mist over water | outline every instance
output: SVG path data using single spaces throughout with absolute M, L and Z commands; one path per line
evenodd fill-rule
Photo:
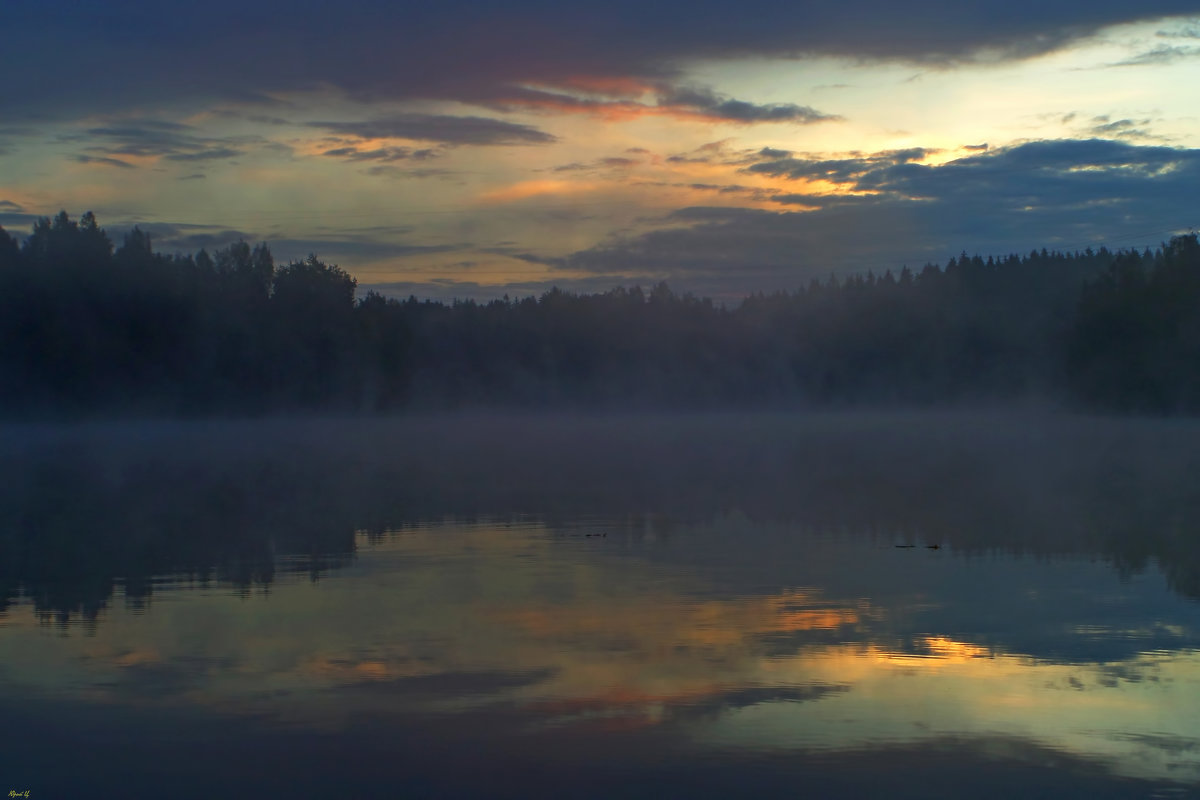
M 995 410 L 953 413 L 492 415 L 16 426 L 0 430 L 0 686 L 6 777 L 46 796 L 117 784 L 134 796 L 184 796 L 349 793 L 355 796 L 521 794 L 726 796 L 807 786 L 824 795 L 1001 796 L 1038 789 L 1087 796 L 1186 796 L 1200 780 L 1200 541 L 1200 425 L 1190 421 L 1111 419 Z

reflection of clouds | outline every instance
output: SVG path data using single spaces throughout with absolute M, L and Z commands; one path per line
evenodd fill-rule
M 1188 743 L 1200 739 L 1200 702 L 1195 689 L 1200 680 L 1200 652 L 1148 653 L 1121 664 L 1056 664 L 993 652 L 945 637 L 927 637 L 921 644 L 924 655 L 903 654 L 875 646 L 814 648 L 772 664 L 775 680 L 814 683 L 840 679 L 851 686 L 851 691 L 829 697 L 824 703 L 800 706 L 765 704 L 727 713 L 698 733 L 698 739 L 718 748 L 783 749 L 847 749 L 946 738 L 1013 737 L 1102 762 L 1119 774 L 1135 777 L 1200 780 L 1200 755 L 1184 747 L 1160 747 L 1159 743 Z M 1153 673 L 1157 680 L 1141 679 Z
M 571 603 L 518 608 L 494 616 L 500 624 L 512 630 L 538 657 L 552 659 L 558 669 L 552 679 L 524 691 L 521 698 L 539 713 L 562 718 L 610 717 L 639 718 L 645 724 L 676 718 L 680 713 L 736 707 L 750 696 L 746 687 L 757 687 L 766 655 L 763 638 L 776 634 L 835 630 L 860 623 L 865 609 L 839 607 L 809 591 L 788 591 L 769 597 L 713 600 L 659 591 L 626 597 L 604 598 L 586 597 Z M 827 689 L 845 689 L 836 681 L 771 688 L 774 698 L 758 693 L 755 702 L 789 699 L 818 699 Z
M 992 652 L 984 648 L 964 642 L 960 642 L 941 636 L 925 636 L 919 643 L 919 653 L 910 653 L 880 652 L 878 657 L 882 660 L 898 665 L 919 666 L 923 668 L 936 668 L 950 664 L 960 663 L 967 660 L 992 656 Z
M 582 642 L 625 641 L 649 651 L 668 649 L 707 649 L 734 646 L 744 650 L 750 640 L 766 634 L 835 629 L 860 622 L 861 609 L 836 607 L 806 591 L 787 591 L 777 595 L 760 598 L 735 598 L 728 600 L 689 600 L 672 595 L 632 597 L 601 605 L 583 604 L 523 608 L 502 617 L 502 621 L 512 624 L 537 638 L 578 640 Z
M 114 603 L 91 635 L 51 635 L 26 604 L 12 607 L 0 640 L 0 685 L 7 692 L 32 688 L 87 702 L 203 708 L 337 731 L 356 715 L 519 711 L 523 722 L 608 729 L 660 726 L 709 747 L 766 750 L 848 749 L 958 738 L 1008 737 L 1103 761 L 1127 776 L 1200 777 L 1200 651 L 1161 651 L 1106 663 L 1055 663 L 988 648 L 949 633 L 925 632 L 903 639 L 894 631 L 896 611 L 876 600 L 842 601 L 815 588 L 789 588 L 766 596 L 723 595 L 678 567 L 640 560 L 618 537 L 594 539 L 551 533 L 538 525 L 443 525 L 401 531 L 374 545 L 360 536 L 358 561 L 319 583 L 280 580 L 267 595 L 242 598 L 218 591 L 163 591 L 143 614 Z M 1105 631 L 1094 625 L 1075 634 L 1100 637 Z

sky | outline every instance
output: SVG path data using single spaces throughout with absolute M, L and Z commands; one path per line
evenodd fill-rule
M 192 252 L 237 241 L 266 242 L 283 263 L 313 253 L 355 275 L 362 289 L 440 299 L 535 295 L 553 286 L 585 293 L 666 280 L 675 290 L 734 300 L 754 291 L 794 290 L 814 279 L 942 262 L 963 251 L 998 256 L 1030 250 L 1152 246 L 1200 225 L 1194 198 L 1200 167 L 1200 8 L 1183 0 L 1058 0 L 987 2 L 847 0 L 837 3 L 755 0 L 740 3 L 609 0 L 409 3 L 392 0 L 209 0 L 76 2 L 67 7 L 38 0 L 5 0 L 0 100 L 0 226 L 23 238 L 38 217 L 92 211 L 116 240 L 137 224 L 162 252 Z

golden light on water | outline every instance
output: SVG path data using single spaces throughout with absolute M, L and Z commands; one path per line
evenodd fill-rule
M 1141 653 L 1117 662 L 1057 663 L 929 631 L 902 648 L 886 642 L 896 609 L 859 598 L 841 602 L 815 587 L 791 588 L 764 596 L 718 595 L 686 572 L 666 570 L 563 539 L 533 524 L 516 529 L 482 526 L 412 529 L 374 546 L 360 539 L 361 566 L 314 583 L 286 581 L 250 598 L 180 590 L 162 596 L 143 614 L 116 605 L 104 613 L 92 635 L 56 635 L 24 605 L 9 610 L 0 644 L 10 682 L 34 689 L 49 680 L 91 702 L 125 703 L 142 675 L 174 674 L 178 689 L 154 700 L 138 694 L 137 703 L 192 704 L 234 715 L 267 712 L 322 729 L 335 728 L 359 710 L 400 714 L 417 707 L 447 713 L 503 702 L 547 723 L 615 728 L 679 725 L 699 747 L 839 749 L 957 737 L 1014 737 L 1103 762 L 1120 774 L 1148 777 L 1200 776 L 1200 759 L 1169 744 L 1200 739 L 1200 653 L 1192 650 Z M 377 697 L 344 691 L 359 686 L 439 679 L 463 680 L 466 694 L 390 693 Z M 513 675 L 492 687 L 487 675 Z

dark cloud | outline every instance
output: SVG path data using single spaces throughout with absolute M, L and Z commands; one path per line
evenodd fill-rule
M 197 180 L 204 179 L 207 177 L 203 174 L 197 173 L 189 175 L 182 176 L 177 180 Z
M 321 155 L 335 157 L 340 157 L 350 161 L 372 161 L 388 163 L 392 162 L 412 160 L 423 161 L 439 156 L 438 150 L 428 148 L 418 149 L 403 147 L 387 147 L 362 150 L 353 146 L 344 146 L 324 151 Z
M 160 157 L 168 160 L 184 162 L 227 159 L 242 155 L 244 151 L 236 146 L 263 141 L 257 137 L 240 137 L 218 138 L 195 135 L 190 126 L 166 121 L 144 120 L 134 125 L 116 125 L 92 127 L 83 133 L 63 136 L 61 140 L 69 142 L 89 142 L 84 151 L 108 157 Z
M 987 151 L 989 147 L 988 143 L 984 142 L 979 144 L 969 145 L 963 145 L 962 149 L 970 151 Z
M 636 186 L 684 188 L 700 191 L 712 192 L 724 195 L 739 195 L 755 200 L 768 200 L 780 193 L 780 189 L 765 187 L 757 187 L 734 184 L 715 184 L 694 182 L 690 183 L 665 181 L 638 181 L 630 185 Z
M 547 256 L 527 251 L 513 245 L 501 244 L 497 246 L 478 248 L 479 252 L 500 255 L 529 263 L 553 267 L 562 266 L 563 262 L 561 258 Z
M 592 162 L 574 162 L 553 167 L 551 171 L 558 172 L 587 171 L 609 169 L 627 169 L 641 164 L 641 160 L 624 157 L 605 157 Z
M 661 90 L 659 94 L 659 105 L 670 107 L 694 110 L 712 118 L 726 121 L 747 123 L 758 122 L 776 122 L 811 123 L 841 119 L 840 117 L 819 112 L 810 107 L 788 103 L 763 105 L 733 99 L 705 88 L 693 87 L 679 87 Z
M 257 113 L 249 113 L 233 109 L 218 109 L 210 112 L 217 116 L 233 119 L 244 120 L 260 124 L 279 126 L 290 125 L 294 123 L 286 118 L 276 116 Z
M 547 110 L 613 116 L 672 115 L 718 122 L 747 124 L 788 122 L 802 124 L 839 120 L 839 116 L 820 112 L 810 107 L 791 103 L 769 104 L 756 104 L 732 98 L 705 87 L 691 86 L 677 86 L 667 82 L 648 84 L 635 81 L 616 81 L 611 84 L 603 83 L 597 87 L 570 84 L 556 88 L 531 88 L 527 86 L 512 88 L 488 105 L 504 111 L 523 109 Z
M 210 251 L 241 241 L 253 242 L 260 241 L 261 237 L 252 232 L 209 226 L 185 224 L 146 222 L 138 221 L 137 225 L 143 232 L 151 236 L 155 250 L 163 252 L 193 253 L 203 249 Z M 134 227 L 133 223 L 123 223 L 119 221 L 106 227 L 114 241 L 120 241 L 126 231 Z
M 1106 65 L 1112 67 L 1126 67 L 1155 65 L 1172 63 L 1181 60 L 1200 57 L 1200 47 L 1194 46 L 1181 46 L 1161 45 L 1127 59 Z
M 226 147 L 217 147 L 189 152 L 177 153 L 173 153 L 165 155 L 165 159 L 175 161 L 197 161 L 225 159 L 235 157 L 242 154 L 242 151 Z
M 530 126 L 489 118 L 470 116 L 466 117 L 424 114 L 401 114 L 373 120 L 312 122 L 308 125 L 338 134 L 368 139 L 383 138 L 398 138 L 437 142 L 448 145 L 505 145 L 544 144 L 556 141 L 555 137 Z
M 767 147 L 756 149 L 731 149 L 729 145 L 732 140 L 721 140 L 707 143 L 691 151 L 669 155 L 665 160 L 668 163 L 693 163 L 716 164 L 731 166 L 741 166 L 757 163 L 764 159 L 782 158 L 791 155 L 790 151 L 778 150 Z
M 8 200 L 0 200 L 0 213 L 19 213 L 24 211 L 23 207 L 19 204 Z
M 683 287 L 710 292 L 789 288 L 835 272 L 881 271 L 943 260 L 963 250 L 1000 255 L 1044 247 L 1073 249 L 1104 244 L 1113 247 L 1153 244 L 1194 223 L 1188 212 L 1200 172 L 1200 150 L 1142 146 L 1098 139 L 1033 142 L 976 154 L 940 165 L 927 165 L 893 152 L 844 159 L 772 160 L 750 167 L 751 171 L 798 178 L 821 177 L 859 194 L 780 194 L 773 199 L 783 207 L 800 206 L 810 210 L 777 212 L 756 209 L 696 208 L 678 210 L 666 221 L 669 226 L 575 253 L 563 262 L 566 268 L 613 275 L 631 271 L 669 278 Z
M 433 98 L 478 101 L 502 99 L 515 85 L 553 85 L 569 76 L 637 76 L 650 80 L 671 79 L 688 60 L 735 57 L 820 55 L 944 64 L 970 60 L 984 52 L 988 58 L 1018 58 L 1048 52 L 1114 23 L 1196 13 L 1194 0 L 1044 0 L 1035 7 L 998 0 L 975 2 L 864 0 L 817 4 L 780 0 L 751 0 L 734 8 L 719 0 L 649 3 L 633 0 L 580 3 L 521 0 L 487 6 L 471 0 L 416 4 L 374 0 L 330 6 L 327 0 L 270 0 L 253 4 L 232 0 L 174 5 L 166 15 L 157 0 L 108 0 L 102 14 L 68 14 L 44 0 L 5 0 L 5 64 L 35 78 L 0 95 L 0 118 L 64 117 L 116 108 L 152 107 L 157 103 L 208 105 L 221 99 L 253 104 L 274 103 L 279 94 L 331 86 L 364 100 Z M 760 113 L 734 105 L 733 115 Z M 81 75 L 101 75 L 97 80 L 80 80 Z
M 40 215 L 15 211 L 8 211 L 2 206 L 0 206 L 0 225 L 16 235 L 22 231 L 31 230 L 32 226 L 42 217 Z
M 446 178 L 458 174 L 451 170 L 438 168 L 403 168 L 388 164 L 371 166 L 364 170 L 365 174 L 375 177 L 406 178 Z
M 99 140 L 106 143 L 89 146 L 89 150 L 117 155 L 140 157 L 145 156 L 159 156 L 201 149 L 205 147 L 204 143 L 186 135 L 178 133 L 176 129 L 170 129 L 144 124 L 136 127 L 94 127 L 87 130 L 83 136 L 69 136 L 64 138 L 70 141 L 94 141 Z
M 1145 126 L 1153 121 L 1149 119 L 1134 120 L 1130 119 L 1122 119 L 1111 121 L 1108 116 L 1094 118 L 1093 124 L 1087 131 L 1092 135 L 1098 137 L 1136 140 L 1157 139 Z
M 294 151 L 293 147 L 284 143 L 271 141 L 266 141 L 259 144 L 259 149 L 264 152 L 268 152 L 287 159 L 291 159 L 294 155 Z
M 96 157 L 83 154 L 72 155 L 72 160 L 78 163 L 87 164 L 94 164 L 114 167 L 126 169 L 133 169 L 134 165 L 122 160 L 110 157 Z
M 780 157 L 777 151 L 762 152 L 767 160 L 747 167 L 748 172 L 799 179 L 819 179 L 837 183 L 847 183 L 862 176 L 875 173 L 882 167 L 901 165 L 921 160 L 938 151 L 921 148 L 910 148 L 901 150 L 886 151 L 869 155 L 838 159 L 819 159 L 799 157 Z

